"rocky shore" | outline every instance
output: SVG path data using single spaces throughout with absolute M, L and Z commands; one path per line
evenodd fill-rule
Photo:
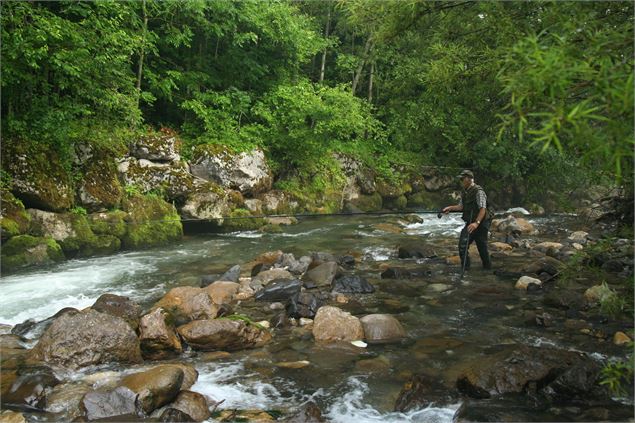
M 450 271 L 457 258 L 432 244 L 398 245 L 398 264 L 380 267 L 381 275 L 377 281 L 359 267 L 359 257 L 322 252 L 300 257 L 281 251 L 271 251 L 227 269 L 223 274 L 201 275 L 197 285 L 178 286 L 145 309 L 125 297 L 104 293 L 89 309 L 64 309 L 44 321 L 2 327 L 2 406 L 2 421 L 22 421 L 34 412 L 72 421 L 203 421 L 211 417 L 221 421 L 326 421 L 317 405 L 310 402 L 299 409 L 272 410 L 224 410 L 221 398 L 212 398 L 191 390 L 198 376 L 191 360 L 218 360 L 240 351 L 265 349 L 286 337 L 314 345 L 333 345 L 334 350 L 360 356 L 355 365 L 363 372 L 382 372 L 387 363 L 362 355 L 368 345 L 401 344 L 422 357 L 445 351 L 460 351 L 466 342 L 453 338 L 413 339 L 399 318 L 399 287 L 401 282 L 415 279 L 427 302 L 439 305 L 451 298 L 443 294 L 454 290 Z M 395 411 L 406 412 L 437 404 L 462 403 L 454 421 L 623 421 L 633 418 L 632 406 L 615 401 L 602 381 L 602 361 L 585 352 L 548 346 L 533 346 L 502 339 L 498 345 L 481 346 L 478 354 L 467 355 L 441 372 L 423 365 L 409 373 L 394 405 Z M 633 278 L 633 244 L 627 240 L 615 240 L 601 252 L 595 248 L 601 241 L 583 231 L 570 231 L 551 241 L 535 240 L 536 230 L 526 219 L 510 215 L 492 222 L 497 276 L 504 286 L 463 286 L 467 296 L 476 299 L 486 294 L 491 307 L 506 309 L 505 324 L 529 327 L 594 344 L 592 348 L 605 354 L 623 354 L 633 337 L 632 321 L 607 316 L 600 303 L 609 296 L 624 293 L 585 274 L 567 283 L 568 259 L 579 251 L 608 277 Z M 369 313 L 359 308 L 358 298 L 375 296 L 378 291 L 395 292 L 392 312 Z M 312 364 L 310 353 L 305 360 L 276 360 L 275 367 L 300 370 Z M 385 231 L 398 230 L 408 222 L 396 220 L 378 228 Z M 427 282 L 431 274 L 445 276 L 446 283 Z M 523 292 L 518 305 L 511 305 L 516 292 Z

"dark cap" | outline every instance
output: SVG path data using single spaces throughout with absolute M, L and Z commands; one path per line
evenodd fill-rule
M 466 170 L 462 170 L 458 176 L 458 178 L 468 177 L 472 179 L 474 179 L 474 175 L 472 171 L 470 170 L 464 169 Z

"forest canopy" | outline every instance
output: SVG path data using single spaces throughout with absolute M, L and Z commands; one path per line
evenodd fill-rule
M 88 141 L 117 148 L 136 132 L 168 127 L 184 140 L 185 152 L 199 144 L 223 144 L 238 150 L 262 147 L 280 177 L 315 173 L 327 151 L 354 155 L 387 177 L 399 178 L 399 168 L 415 171 L 422 165 L 470 167 L 494 186 L 510 185 L 532 199 L 548 189 L 564 190 L 582 180 L 611 180 L 633 184 L 633 2 L 523 1 L 516 2 L 343 0 L 339 1 L 137 1 L 2 1 L 2 142 L 47 142 L 63 154 L 76 143 Z

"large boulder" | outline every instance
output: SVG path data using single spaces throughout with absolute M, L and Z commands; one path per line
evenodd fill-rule
M 271 340 L 271 334 L 266 330 L 240 320 L 233 320 L 222 318 L 221 319 L 203 320 L 196 320 L 179 327 L 178 331 L 181 336 L 193 349 L 207 351 L 223 350 L 230 351 L 261 347 Z
M 159 163 L 144 159 L 137 159 L 133 157 L 129 157 L 118 160 L 118 170 L 120 178 L 125 185 L 134 186 L 142 193 L 159 192 L 164 193 L 169 200 L 173 200 L 182 201 L 192 191 L 195 186 L 195 179 L 193 175 L 189 173 L 185 164 L 180 162 Z
M 122 210 L 127 212 L 126 223 L 128 224 L 126 232 L 122 239 L 122 245 L 124 248 L 135 249 L 160 245 L 164 245 L 181 239 L 183 234 L 183 230 L 180 218 L 174 206 L 158 197 L 151 195 L 143 196 L 136 194 L 125 198 L 122 202 Z
M 391 315 L 383 314 L 371 314 L 365 316 L 360 319 L 363 328 L 366 341 L 370 343 L 386 343 L 398 341 L 406 337 L 406 333 L 403 327 L 399 321 Z
M 183 206 L 181 208 L 181 214 L 184 218 L 193 219 L 218 219 L 219 224 L 223 222 L 221 218 L 229 215 L 231 210 L 231 203 L 226 191 L 214 182 L 206 182 L 199 185 L 190 193 L 187 196 Z
M 153 306 L 152 309 L 163 308 L 169 316 L 169 320 L 176 325 L 180 325 L 188 322 L 192 320 L 203 319 L 212 319 L 217 316 L 219 309 L 218 305 L 214 303 L 206 289 L 188 286 L 178 287 L 172 289 Z
M 0 266 L 1 265 L 2 272 L 10 272 L 25 267 L 45 265 L 57 262 L 64 260 L 65 257 L 60 246 L 54 239 L 50 238 L 35 237 L 28 235 L 17 235 L 2 245 Z
M 221 279 L 203 288 L 208 294 L 212 300 L 213 303 L 218 305 L 227 304 L 231 303 L 238 292 L 240 288 L 240 284 L 236 282 L 228 281 L 224 279 Z
M 526 234 L 534 234 L 536 231 L 532 224 L 523 218 L 517 218 L 512 215 L 510 215 L 502 219 L 493 219 L 491 226 L 491 230 L 495 232 L 499 232 L 507 234 Z
M 160 407 L 172 401 L 180 391 L 184 376 L 183 370 L 175 366 L 167 365 L 160 365 L 149 370 L 132 374 L 125 377 L 121 380 L 121 385 L 129 389 L 138 395 L 137 400 L 143 411 L 147 414 Z
M 139 321 L 141 310 L 140 306 L 129 298 L 112 294 L 102 294 L 91 307 L 94 310 L 121 318 L 129 324 L 135 332 L 139 326 Z
M 116 155 L 108 149 L 101 148 L 87 144 L 78 144 L 75 148 L 73 160 L 76 167 L 75 172 L 82 177 L 77 183 L 77 198 L 82 206 L 90 211 L 95 211 L 114 208 L 119 206 L 123 193 L 122 187 L 118 177 L 118 172 L 116 160 Z
M 56 319 L 43 334 L 36 346 L 32 349 L 30 354 L 32 358 L 71 369 L 76 369 L 92 365 L 98 365 L 111 362 L 126 363 L 138 363 L 142 361 L 139 342 L 135 333 L 123 319 L 93 310 L 88 309 L 78 313 L 66 313 Z
M 95 235 L 111 235 L 121 239 L 125 234 L 127 230 L 126 220 L 127 213 L 121 210 L 114 210 L 106 212 L 98 212 L 90 214 L 87 217 L 90 228 Z
M 165 162 L 180 161 L 180 156 L 179 152 L 180 148 L 180 141 L 174 135 L 155 133 L 153 134 L 145 134 L 131 144 L 130 149 L 130 154 L 138 159 L 144 159 L 157 162 Z
M 166 322 L 166 312 L 160 307 L 142 317 L 139 326 L 139 334 L 140 346 L 143 357 L 147 359 L 158 360 L 174 357 L 179 355 L 183 350 L 180 340 L 173 327 Z
M 197 147 L 194 151 L 190 166 L 191 173 L 196 176 L 219 184 L 225 188 L 235 189 L 243 193 L 252 195 L 267 191 L 271 188 L 272 180 L 272 174 L 267 164 L 262 150 L 256 149 L 249 152 L 243 152 L 236 154 L 224 147 L 206 145 Z
M 3 139 L 2 151 L 2 162 L 3 168 L 11 177 L 11 191 L 28 207 L 52 211 L 61 211 L 70 209 L 74 204 L 74 191 L 71 176 L 62 165 L 63 162 L 56 151 L 43 142 L 26 142 L 22 140 Z
M 316 314 L 312 331 L 316 341 L 323 341 L 327 342 L 340 341 L 349 341 L 360 340 L 364 338 L 364 332 L 363 327 L 359 319 L 346 312 L 336 307 L 330 306 L 322 306 Z
M 276 190 L 272 190 L 267 192 L 266 192 L 259 195 L 258 198 L 261 202 L 262 212 L 266 214 L 279 214 L 289 212 L 293 209 L 292 203 L 289 198 L 289 194 L 282 191 Z

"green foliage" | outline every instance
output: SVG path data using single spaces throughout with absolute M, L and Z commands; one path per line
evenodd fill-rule
M 71 207 L 70 212 L 79 216 L 86 216 L 87 214 L 87 210 L 84 208 L 80 206 L 76 206 L 72 208 Z
M 633 352 L 633 342 L 631 341 L 627 346 L 630 352 L 627 356 L 625 360 L 618 360 L 610 362 L 602 369 L 601 379 L 600 384 L 605 385 L 609 388 L 610 392 L 618 396 L 627 396 L 628 392 L 627 387 L 632 388 L 635 363 Z
M 240 321 L 248 325 L 254 326 L 260 330 L 267 330 L 263 326 L 251 320 L 248 316 L 241 314 L 233 314 L 231 315 L 222 317 L 219 319 L 225 319 L 235 321 Z

